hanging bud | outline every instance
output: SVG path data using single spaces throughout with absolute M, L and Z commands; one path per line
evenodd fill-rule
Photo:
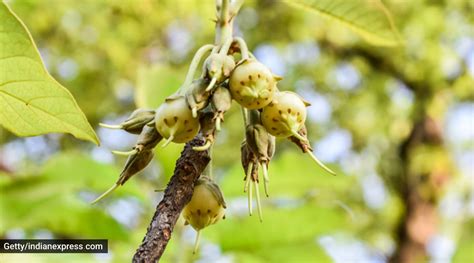
M 268 191 L 269 176 L 268 173 L 269 164 L 274 155 L 276 147 L 276 139 L 273 135 L 269 135 L 268 141 L 267 154 L 267 159 L 259 161 L 262 167 L 264 180 L 264 185 L 265 193 L 267 197 L 269 196 Z
M 206 60 L 204 65 L 207 76 L 211 80 L 206 89 L 206 91 L 211 91 L 215 85 L 220 83 L 229 77 L 231 73 L 235 66 L 235 62 L 233 57 L 226 54 L 218 53 L 214 53 L 209 56 Z
M 257 208 L 260 221 L 262 222 L 263 218 L 260 200 L 259 189 L 259 183 L 258 172 L 259 164 L 257 155 L 252 151 L 249 145 L 245 139 L 241 146 L 241 158 L 242 166 L 244 170 L 245 174 L 244 181 L 245 181 L 244 192 L 247 192 L 248 196 L 248 203 L 249 215 L 252 215 L 252 204 L 253 196 L 252 196 L 254 189 L 257 201 Z
M 151 121 L 152 121 L 155 115 L 155 111 L 154 110 L 144 109 L 138 109 L 133 112 L 132 113 L 129 118 L 120 124 L 118 125 L 112 125 L 104 124 L 100 123 L 99 125 L 105 128 L 116 129 L 122 129 L 130 133 L 135 134 L 140 134 L 140 133 L 145 125 Z
M 264 126 L 260 123 L 260 113 L 255 110 L 250 110 L 249 113 L 250 123 L 246 129 L 246 141 L 250 148 L 257 158 L 258 164 L 262 167 L 264 179 L 264 185 L 265 193 L 268 197 L 268 188 L 267 184 L 269 183 L 268 168 L 269 163 L 274 154 L 275 148 L 275 137 L 268 133 Z
M 156 128 L 166 141 L 163 148 L 171 142 L 179 143 L 183 143 L 187 142 L 196 136 L 200 127 L 199 120 L 192 117 L 192 112 L 186 101 L 185 97 L 181 96 L 173 96 L 166 99 L 164 103 L 156 110 L 155 121 Z
M 306 117 L 306 107 L 310 105 L 298 95 L 295 92 L 284 91 L 275 93 L 275 94 L 271 103 L 263 109 L 261 119 L 262 123 L 270 134 L 279 137 L 285 137 L 293 136 L 297 137 L 301 140 L 305 139 L 299 135 L 298 132 L 304 124 Z
M 120 175 L 119 179 L 116 184 L 119 185 L 123 185 L 130 178 L 134 175 L 142 170 L 150 163 L 153 158 L 154 154 L 152 150 L 145 150 L 137 153 L 129 157 L 121 174 Z
M 268 170 L 269 163 L 274 153 L 275 145 L 275 137 L 269 134 L 262 125 L 258 124 L 247 125 L 246 134 L 246 141 L 249 149 L 252 153 L 254 157 L 255 161 L 254 162 L 257 168 L 259 164 L 262 167 L 264 179 L 264 187 L 265 193 L 267 197 L 269 196 L 268 191 L 268 185 L 269 181 Z
M 185 96 L 188 104 L 191 109 L 193 118 L 197 118 L 197 112 L 205 108 L 208 104 L 209 98 L 211 93 L 209 91 L 205 91 L 208 84 L 205 80 L 201 78 L 201 79 L 194 80 L 189 88 L 186 92 Z
M 244 192 L 247 192 L 249 179 L 252 169 L 252 165 L 253 163 L 257 163 L 257 157 L 250 148 L 245 139 L 241 144 L 241 162 L 245 175 L 244 180 L 246 183 L 244 188 Z M 250 213 L 251 215 L 251 210 Z
M 266 196 L 268 197 L 268 185 L 269 181 L 268 170 L 269 163 L 274 154 L 275 148 L 275 137 L 269 134 L 260 122 L 260 113 L 256 110 L 249 110 L 249 123 L 246 128 L 246 137 L 241 146 L 241 160 L 243 168 L 245 172 L 245 183 L 244 192 L 248 192 L 248 200 L 249 214 L 252 215 L 252 192 L 254 189 L 257 201 L 257 207 L 260 220 L 263 221 L 259 190 L 259 180 L 258 173 L 259 167 L 262 167 L 264 182 L 264 188 Z M 252 182 L 253 188 L 250 185 Z
M 233 98 L 242 106 L 248 109 L 260 109 L 266 106 L 272 101 L 273 95 L 277 89 L 276 84 L 277 81 L 270 71 L 266 66 L 254 59 L 247 59 L 237 65 L 235 69 L 232 73 L 229 82 L 229 88 Z
M 303 125 L 301 129 L 298 132 L 299 137 L 293 136 L 288 137 L 289 140 L 295 144 L 305 153 L 309 154 L 312 159 L 322 168 L 329 173 L 333 175 L 337 174 L 334 172 L 322 163 L 312 152 L 312 147 L 311 147 L 307 138 L 307 130 L 305 125 Z
M 146 125 L 148 126 L 144 126 L 142 132 L 138 138 L 136 145 L 133 147 L 132 154 L 128 158 L 126 162 L 125 166 L 120 175 L 116 183 L 108 190 L 92 202 L 92 204 L 96 203 L 113 191 L 118 187 L 122 185 L 130 178 L 142 170 L 150 163 L 154 156 L 153 149 L 157 144 L 161 141 L 162 137 L 158 132 L 155 127 Z
M 211 104 L 214 112 L 214 116 L 213 120 L 215 121 L 215 125 L 217 130 L 220 131 L 221 127 L 220 123 L 224 121 L 224 115 L 230 108 L 232 104 L 232 100 L 230 92 L 227 88 L 221 85 L 219 87 L 218 86 L 212 96 L 212 104 Z
M 247 140 L 244 140 L 241 145 L 241 163 L 245 174 L 244 181 L 245 182 L 244 187 L 244 192 L 248 192 L 248 203 L 249 215 L 252 215 L 252 189 L 250 185 L 252 174 L 253 169 L 257 161 L 256 155 L 252 152 L 246 141 Z
M 268 160 L 268 149 L 269 145 L 270 137 L 271 136 L 261 124 L 249 124 L 246 129 L 246 139 L 247 143 L 252 151 L 257 157 L 258 161 L 263 160 L 263 161 Z
M 225 218 L 225 212 L 226 204 L 224 200 L 223 195 L 218 185 L 213 180 L 206 176 L 201 176 L 195 184 L 194 191 L 191 199 L 187 205 L 183 208 L 183 216 L 186 221 L 185 224 L 189 224 L 197 231 L 197 235 L 194 250 L 194 254 L 198 248 L 200 233 L 201 229 L 216 223 L 221 219 Z

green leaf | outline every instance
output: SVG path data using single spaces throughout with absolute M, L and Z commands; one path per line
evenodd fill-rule
M 390 13 L 380 0 L 353 0 L 349 1 L 345 0 L 284 0 L 288 5 L 306 10 L 312 11 L 322 16 L 339 22 L 347 26 L 362 37 L 371 44 L 383 46 L 394 46 L 400 44 L 400 37 L 395 27 Z
M 31 136 L 55 132 L 69 133 L 78 138 L 91 141 L 99 145 L 99 140 L 84 114 L 78 106 L 70 92 L 60 84 L 49 74 L 44 66 L 38 51 L 28 30 L 18 17 L 4 3 L 0 3 L 0 58 L 0 125 L 19 136 Z

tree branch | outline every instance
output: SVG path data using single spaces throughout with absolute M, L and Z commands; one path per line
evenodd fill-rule
M 192 147 L 204 145 L 205 140 L 200 134 L 191 141 L 187 143 L 180 157 L 177 161 L 174 173 L 169 182 L 166 189 L 162 200 L 157 207 L 142 243 L 136 252 L 133 258 L 133 262 L 143 262 L 147 263 L 159 260 L 165 249 L 171 237 L 171 234 L 183 208 L 188 203 L 192 196 L 194 188 L 194 184 L 210 161 L 210 157 L 208 151 L 202 151 L 198 152 L 193 150 Z

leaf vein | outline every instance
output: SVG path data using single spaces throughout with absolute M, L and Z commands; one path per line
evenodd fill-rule
M 18 97 L 3 90 L 0 90 L 0 92 L 24 103 L 28 106 L 32 106 L 31 107 L 36 109 L 41 112 L 45 113 L 47 116 L 51 116 L 60 121 L 59 122 L 64 128 L 64 124 L 66 123 L 76 128 L 80 129 L 82 128 L 75 125 L 76 124 L 71 123 L 66 120 L 61 120 L 63 119 L 58 118 L 58 116 L 67 114 L 72 115 L 77 115 L 77 113 L 69 112 L 62 113 L 56 114 L 58 115 L 49 112 L 33 104 L 28 104 L 27 101 L 23 100 L 23 99 Z M 7 102 L 8 104 L 8 102 L 9 101 L 4 98 Z
M 10 55 L 12 56 L 0 57 L 0 60 L 6 60 L 14 58 L 26 58 L 32 61 L 37 64 L 40 64 L 43 70 L 43 64 L 40 62 L 36 60 L 38 59 L 29 56 L 21 55 Z
M 30 82 L 49 82 L 45 80 L 11 80 L 13 81 L 9 81 L 2 83 L 0 83 L 0 87 L 5 86 L 9 84 L 17 83 Z
M 18 117 L 18 118 L 22 119 L 24 123 L 25 123 L 32 128 L 33 128 L 34 131 L 35 127 L 31 126 L 33 125 L 29 123 L 21 114 L 17 113 L 15 109 L 11 104 L 4 96 L 0 96 L 6 103 L 11 109 L 13 113 L 14 112 Z M 3 92 L 3 90 L 0 90 L 0 92 Z

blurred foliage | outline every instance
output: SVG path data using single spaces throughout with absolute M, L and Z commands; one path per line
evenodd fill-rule
M 38 174 L 4 178 L 0 185 L 2 196 L 0 203 L 0 211 L 10 211 L 1 217 L 1 227 L 0 232 L 4 234 L 8 229 L 21 228 L 26 231 L 32 231 L 43 228 L 63 236 L 75 236 L 79 233 L 84 237 L 92 237 L 96 238 L 105 237 L 120 240 L 126 239 L 127 233 L 123 227 L 100 207 L 90 207 L 85 201 L 87 196 L 91 197 L 91 193 L 96 193 L 111 185 L 109 182 L 114 180 L 119 170 L 111 166 L 100 164 L 83 155 L 63 152 L 58 157 L 52 157 Z M 128 196 L 132 195 L 142 201 L 146 198 L 135 182 L 116 195 L 121 196 Z M 90 224 L 92 217 L 94 223 Z
M 474 33 L 474 4 L 469 0 L 439 1 L 384 1 L 404 42 L 403 46 L 391 48 L 371 46 L 346 27 L 277 1 L 268 0 L 250 1 L 245 3 L 237 19 L 236 34 L 244 36 L 252 52 L 277 74 L 284 76 L 279 89 L 295 90 L 312 103 L 307 124 L 317 154 L 339 173 L 337 177 L 328 176 L 295 146 L 284 140 L 278 141 L 276 156 L 270 166 L 270 198 L 262 198 L 264 222 L 260 223 L 256 216 L 248 217 L 243 189 L 243 171 L 240 165 L 240 143 L 243 137 L 242 120 L 238 107 L 234 105 L 227 115 L 213 152 L 215 173 L 229 206 L 226 220 L 204 230 L 201 254 L 192 256 L 193 230 L 178 223 L 162 262 L 212 262 L 229 259 L 235 262 L 344 262 L 337 254 L 346 253 L 356 260 L 383 259 L 393 251 L 396 244 L 395 227 L 404 213 L 405 205 L 398 192 L 401 172 L 400 146 L 407 138 L 419 114 L 424 112 L 441 123 L 448 123 L 452 109 L 469 104 L 472 118 Z M 153 190 L 164 188 L 183 145 L 170 145 L 165 150 L 157 146 L 155 163 L 95 207 L 87 203 L 114 183 L 125 160 L 111 155 L 110 150 L 131 148 L 135 138 L 118 131 L 106 131 L 96 125 L 100 121 L 118 123 L 137 107 L 156 107 L 181 84 L 192 56 L 201 45 L 214 41 L 214 2 L 157 0 L 130 1 L 10 0 L 6 1 L 28 27 L 51 74 L 70 90 L 96 130 L 102 143 L 101 147 L 77 141 L 66 135 L 51 135 L 24 139 L 0 129 L 0 187 L 0 237 L 39 237 L 45 232 L 51 237 L 92 238 L 110 238 L 110 255 L 1 255 L 0 260 L 8 262 L 50 262 L 54 261 L 89 262 L 128 262 L 142 239 L 155 207 L 163 195 Z M 470 176 L 459 164 L 463 156 L 474 151 L 472 139 L 450 138 L 464 127 L 473 130 L 471 126 L 444 127 L 447 139 L 441 147 L 424 147 L 417 149 L 410 168 L 416 171 L 443 170 L 449 174 L 449 187 L 437 193 L 441 225 L 457 224 L 438 231 L 453 242 L 452 262 L 471 262 L 474 240 L 472 233 L 473 213 L 468 207 L 473 195 L 471 164 Z M 447 215 L 444 208 L 454 194 L 462 214 Z

